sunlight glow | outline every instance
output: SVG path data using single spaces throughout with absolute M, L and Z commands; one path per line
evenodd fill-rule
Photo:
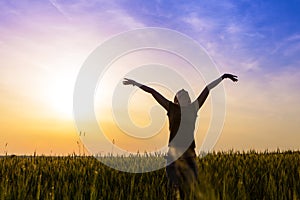
M 72 111 L 73 93 L 74 81 L 76 77 L 73 77 L 67 74 L 61 74 L 52 79 L 55 81 L 49 86 L 48 100 L 47 100 L 49 105 L 50 105 L 52 110 L 61 118 L 66 119 L 72 119 Z

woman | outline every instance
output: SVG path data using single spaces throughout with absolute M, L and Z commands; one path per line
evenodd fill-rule
M 194 134 L 195 124 L 198 111 L 204 103 L 208 96 L 210 90 L 216 86 L 224 79 L 228 78 L 235 82 L 238 81 L 237 76 L 230 74 L 224 74 L 219 78 L 207 85 L 195 101 L 192 102 L 187 91 L 183 90 L 183 89 L 177 92 L 174 98 L 174 103 L 168 100 L 154 89 L 130 79 L 125 78 L 123 82 L 124 85 L 131 85 L 139 87 L 146 92 L 151 94 L 156 100 L 167 112 L 169 123 L 170 136 L 169 139 L 169 149 L 167 159 L 167 164 L 166 170 L 168 179 L 171 186 L 179 189 L 181 198 L 185 199 L 187 194 L 191 196 L 191 191 L 197 182 L 197 178 L 198 172 L 197 172 L 195 147 Z

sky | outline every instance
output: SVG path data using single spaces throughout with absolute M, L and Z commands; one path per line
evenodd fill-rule
M 0 5 L 0 154 L 27 154 L 66 155 L 74 153 L 89 153 L 73 119 L 73 94 L 76 78 L 83 64 L 88 57 L 98 46 L 112 37 L 126 31 L 148 27 L 157 27 L 171 29 L 186 35 L 201 45 L 213 60 L 221 74 L 227 72 L 238 75 L 239 83 L 224 81 L 226 97 L 226 117 L 220 137 L 213 149 L 219 151 L 237 150 L 242 151 L 253 149 L 260 151 L 269 150 L 300 150 L 300 95 L 299 91 L 300 79 L 300 0 L 276 1 L 243 0 L 205 1 L 182 1 L 158 0 L 154 1 L 122 0 L 112 1 L 96 0 L 62 1 L 58 0 L 40 1 L 1 0 Z M 151 151 L 166 144 L 168 136 L 167 118 L 163 110 L 159 110 L 161 116 L 165 116 L 159 127 L 160 132 L 154 141 L 147 143 L 131 141 L 123 135 L 111 116 L 99 123 L 107 136 L 115 145 L 100 150 L 106 152 L 113 151 L 116 145 L 128 151 Z M 149 109 L 156 104 L 153 99 L 137 89 L 132 97 L 130 107 L 132 120 L 141 127 L 151 124 Z M 209 126 L 212 111 L 210 97 L 200 112 L 200 124 L 196 142 L 198 149 Z M 108 116 L 111 109 L 106 100 L 111 98 L 108 91 L 114 89 L 110 87 L 102 90 L 103 97 L 96 94 L 96 116 Z M 120 59 L 115 65 L 143 65 L 148 58 L 157 59 L 162 57 L 153 56 L 150 51 L 143 54 L 131 55 L 127 58 Z M 172 101 L 174 95 L 171 91 L 152 85 Z M 193 84 L 191 89 L 199 93 L 205 86 L 205 81 Z M 122 81 L 111 75 L 107 79 L 116 83 Z M 172 58 L 174 65 L 182 62 L 169 55 L 163 58 Z M 131 79 L 142 80 L 142 77 L 132 75 Z M 190 71 L 183 67 L 177 67 L 184 71 Z M 138 57 L 140 62 L 131 62 Z

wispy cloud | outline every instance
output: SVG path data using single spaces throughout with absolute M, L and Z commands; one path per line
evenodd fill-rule
M 192 12 L 187 15 L 182 17 L 182 22 L 187 24 L 193 28 L 193 29 L 199 33 L 204 32 L 210 32 L 214 31 L 218 28 L 217 26 L 217 22 L 206 17 L 202 16 L 198 16 L 198 14 L 194 12 Z
M 54 8 L 55 6 L 55 10 L 56 8 L 58 12 L 62 14 L 62 15 L 68 19 L 72 19 L 70 17 L 64 10 L 56 1 L 57 0 L 49 0 L 49 1 L 53 6 Z
M 300 40 L 300 33 L 295 33 L 297 34 L 294 34 L 290 36 L 287 38 L 286 37 L 286 41 L 293 41 Z
M 134 18 L 129 14 L 125 12 L 118 4 L 112 1 L 100 1 L 96 0 L 88 1 L 81 0 L 79 1 L 71 2 L 59 1 L 55 1 L 54 5 L 57 9 L 70 18 L 78 23 L 86 23 L 100 31 L 106 29 L 114 29 L 120 31 L 122 31 L 130 29 L 143 27 L 144 25 L 138 20 Z M 52 2 L 55 0 L 51 0 Z

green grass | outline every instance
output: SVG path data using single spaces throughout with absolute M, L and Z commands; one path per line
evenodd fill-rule
M 167 188 L 167 181 L 164 169 L 158 170 L 153 172 L 136 174 L 117 171 L 106 166 L 92 157 L 79 157 L 75 156 L 59 157 L 34 156 L 30 157 L 7 157 L 0 158 L 0 199 L 115 199 L 171 199 L 171 193 Z M 227 153 L 215 153 L 209 154 L 199 160 L 200 193 L 204 199 L 300 199 L 300 152 L 264 153 L 249 152 L 247 153 L 231 152 Z M 107 158 L 112 160 L 117 159 L 121 163 L 133 158 L 118 157 L 120 158 Z M 149 166 L 152 162 L 146 162 Z

